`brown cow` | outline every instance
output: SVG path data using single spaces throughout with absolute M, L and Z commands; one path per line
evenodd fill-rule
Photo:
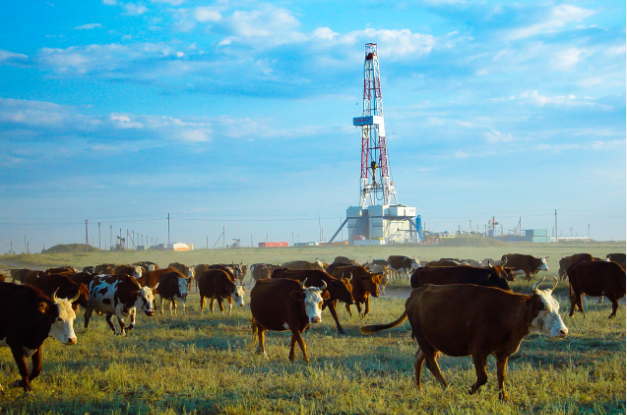
M 17 279 L 23 285 L 27 284 L 31 284 L 35 282 L 39 278 L 46 273 L 43 271 L 35 270 L 23 268 L 14 273 L 11 269 L 11 273 L 14 283 Z
M 459 266 L 463 264 L 459 261 L 452 259 L 443 258 L 441 259 L 427 262 L 425 266 L 432 267 L 446 267 Z
M 627 261 L 627 255 L 624 253 L 611 253 L 606 255 L 607 260 L 619 263 L 623 263 Z
M 50 274 L 57 274 L 65 272 L 68 272 L 77 273 L 78 271 L 79 270 L 71 266 L 63 266 L 61 267 L 54 267 L 46 269 L 45 273 Z
M 264 279 L 257 282 L 251 292 L 250 306 L 252 314 L 251 324 L 252 332 L 252 339 L 249 349 L 258 343 L 257 353 L 267 358 L 265 347 L 265 332 L 269 330 L 276 331 L 291 330 L 292 336 L 289 356 L 290 362 L 295 360 L 295 344 L 298 343 L 303 353 L 304 361 L 309 362 L 302 334 L 309 324 L 321 322 L 321 314 L 323 302 L 327 293 L 323 293 L 327 286 L 305 288 L 306 280 L 301 283 L 295 280 L 278 278 L 279 279 Z
M 99 275 L 102 274 L 108 275 L 112 275 L 114 271 L 117 264 L 101 264 L 96 266 L 95 265 L 94 272 Z
M 389 324 L 366 326 L 361 328 L 362 333 L 368 334 L 395 327 L 409 317 L 413 335 L 420 347 L 416 355 L 415 374 L 417 387 L 421 391 L 421 373 L 423 364 L 426 358 L 428 368 L 443 387 L 447 387 L 437 362 L 439 352 L 455 357 L 472 355 L 478 379 L 469 392 L 474 393 L 487 382 L 486 363 L 489 354 L 495 355 L 497 362 L 497 374 L 500 399 L 507 400 L 507 395 L 504 388 L 507 359 L 518 350 L 523 339 L 532 332 L 563 338 L 568 335 L 568 330 L 559 315 L 559 304 L 551 294 L 558 282 L 557 277 L 552 288 L 547 290 L 539 290 L 538 286 L 545 278 L 533 285 L 533 295 L 515 294 L 495 288 L 482 287 L 470 284 L 466 285 L 447 285 L 441 286 L 429 285 L 413 290 L 406 304 L 406 309 L 399 319 Z
M 174 306 L 174 314 L 176 317 L 177 311 L 177 306 L 176 301 L 180 299 L 181 303 L 182 315 L 185 316 L 185 304 L 188 293 L 187 291 L 189 280 L 189 278 L 184 276 L 183 274 L 177 271 L 172 271 L 160 275 L 158 289 L 154 292 L 159 295 L 161 300 L 161 314 L 164 314 L 163 302 L 168 300 L 170 312 L 172 316 L 172 306 Z
M 579 253 L 581 254 L 576 254 L 569 256 L 564 257 L 560 259 L 559 264 L 559 269 L 558 274 L 561 279 L 567 279 L 567 271 L 570 266 L 575 263 L 583 261 L 593 261 L 595 260 L 593 256 L 589 254 L 585 253 Z
M 178 271 L 174 268 L 167 268 L 163 269 L 158 269 L 144 274 L 139 278 L 135 280 L 143 287 L 148 287 L 154 289 L 158 285 L 160 280 L 160 276 L 169 272 Z M 154 305 L 155 311 L 158 311 L 158 304 L 155 300 Z
M 143 274 L 143 267 L 136 265 L 130 265 L 124 264 L 126 265 L 119 265 L 115 266 L 114 271 L 112 275 L 128 275 L 132 276 L 136 279 L 140 279 Z
M 184 264 L 177 262 L 173 263 L 169 263 L 168 268 L 174 268 L 182 274 L 188 278 L 192 278 L 193 279 L 195 275 L 195 270 L 194 266 L 188 266 Z
M 382 278 L 382 274 L 373 274 L 360 265 L 340 267 L 336 269 L 333 275 L 335 278 L 342 279 L 352 277 L 351 281 L 352 287 L 352 296 L 359 313 L 363 319 L 369 312 L 369 300 L 370 296 L 379 297 L 380 293 L 379 288 Z M 346 309 L 352 317 L 351 304 L 346 303 Z M 361 313 L 361 304 L 365 303 L 365 309 L 363 315 Z
M 502 266 L 506 265 L 514 271 L 518 271 L 520 274 L 524 273 L 526 282 L 532 279 L 530 277 L 540 271 L 548 271 L 547 259 L 550 257 L 541 257 L 537 258 L 531 255 L 519 254 L 507 254 L 502 256 L 501 261 Z
M 275 269 L 280 268 L 280 265 L 267 264 L 263 263 L 255 263 L 250 266 L 251 276 L 249 283 L 249 287 L 252 286 L 253 279 L 255 282 L 264 279 L 271 278 L 271 274 Z
M 206 301 L 206 297 L 210 299 L 210 311 L 213 312 L 215 301 L 217 300 L 221 313 L 225 310 L 221 300 L 226 299 L 229 304 L 228 316 L 230 316 L 233 305 L 233 300 L 239 306 L 243 307 L 245 305 L 244 298 L 245 288 L 241 286 L 236 285 L 231 276 L 225 271 L 221 269 L 209 269 L 202 274 L 198 279 L 198 286 L 200 294 L 200 302 L 201 314 L 203 314 Z
M 507 281 L 499 272 L 496 267 L 492 268 L 475 267 L 462 265 L 451 267 L 426 267 L 417 269 L 413 274 L 410 281 L 412 289 L 418 288 L 428 284 L 439 285 L 462 284 L 473 284 L 482 286 L 499 288 L 508 291 L 512 291 Z
M 612 312 L 609 317 L 611 318 L 616 316 L 616 312 L 619 306 L 618 299 L 625 297 L 626 291 L 626 275 L 625 270 L 617 262 L 595 261 L 584 261 L 573 264 L 569 267 L 567 273 L 569 277 L 571 309 L 569 315 L 571 318 L 574 314 L 575 308 L 577 308 L 585 315 L 582 300 L 582 294 L 593 296 L 604 296 L 608 298 L 612 304 Z
M 320 270 L 325 271 L 325 267 L 323 262 L 317 259 L 312 262 L 301 260 L 290 261 L 282 264 L 281 267 L 288 268 L 295 270 L 316 269 Z
M 336 325 L 339 334 L 346 334 L 339 321 L 336 309 L 338 301 L 342 301 L 348 305 L 353 304 L 352 293 L 352 286 L 350 282 L 352 277 L 341 279 L 334 278 L 324 271 L 316 270 L 290 270 L 282 268 L 272 273 L 272 278 L 285 278 L 297 280 L 301 282 L 307 280 L 307 286 L 319 287 L 324 284 L 328 288 L 324 291 L 329 293 L 323 304 L 322 311 L 328 306 Z
M 51 296 L 56 292 L 56 297 L 66 299 L 76 298 L 76 300 L 72 302 L 72 308 L 76 311 L 79 305 L 85 308 L 89 305 L 89 290 L 87 285 L 82 283 L 78 284 L 68 277 L 60 274 L 47 274 L 34 281 L 31 285 L 42 290 L 46 295 Z

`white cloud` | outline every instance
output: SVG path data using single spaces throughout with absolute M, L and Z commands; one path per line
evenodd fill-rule
M 125 15 L 140 15 L 145 13 L 149 10 L 145 6 L 141 4 L 127 3 L 124 6 L 124 7 L 126 11 Z
M 491 129 L 491 131 L 486 133 L 485 135 L 487 142 L 492 143 L 506 142 L 510 142 L 514 141 L 513 137 L 509 134 L 504 134 L 494 129 Z
M 307 36 L 294 30 L 300 26 L 300 22 L 287 10 L 267 5 L 258 10 L 250 11 L 236 11 L 231 15 L 224 18 L 222 24 L 224 28 L 233 34 L 221 41 L 219 45 L 228 45 L 236 41 L 257 38 L 261 38 L 268 39 L 272 45 L 277 45 L 304 41 Z
M 527 91 L 520 94 L 521 98 L 526 98 L 530 100 L 534 103 L 539 106 L 544 106 L 549 104 L 558 105 L 571 105 L 573 104 L 582 105 L 585 103 L 577 100 L 575 95 L 571 94 L 567 96 L 546 96 L 539 94 L 537 90 Z
M 551 60 L 551 65 L 554 69 L 564 71 L 568 71 L 574 68 L 577 63 L 581 61 L 581 57 L 583 53 L 583 51 L 577 48 L 569 48 L 569 49 L 562 51 L 556 53 Z
M 568 5 L 560 5 L 553 8 L 548 18 L 544 21 L 531 26 L 512 30 L 508 37 L 513 40 L 526 38 L 542 34 L 554 33 L 560 30 L 568 23 L 574 21 L 580 21 L 593 15 L 596 13 L 595 11 L 581 8 L 576 6 Z
M 469 154 L 467 152 L 460 150 L 458 150 L 454 152 L 454 158 L 465 158 L 469 157 Z
M 219 11 L 212 7 L 197 7 L 193 12 L 194 17 L 197 21 L 202 23 L 213 22 L 217 22 L 221 20 L 222 16 Z
M 115 0 L 102 0 L 103 4 L 112 6 L 117 4 L 117 1 Z
M 164 4 L 168 4 L 172 6 L 177 6 L 182 4 L 186 1 L 184 0 L 151 0 L 152 3 L 157 3 L 157 4 L 161 3 Z
M 15 53 L 9 51 L 3 50 L 0 49 L 0 65 L 4 63 L 9 63 L 19 61 L 27 61 L 29 57 L 23 54 Z
M 86 24 L 78 26 L 77 26 L 73 29 L 78 30 L 89 30 L 97 28 L 102 28 L 102 25 L 99 23 L 89 23 L 91 24 Z
M 210 141 L 210 138 L 208 137 L 206 132 L 202 130 L 197 129 L 195 130 L 186 130 L 181 132 L 180 135 L 181 139 L 188 142 L 205 142 Z
M 111 114 L 109 118 L 117 127 L 126 129 L 129 128 L 143 128 L 143 125 L 141 123 L 132 121 L 128 115 Z

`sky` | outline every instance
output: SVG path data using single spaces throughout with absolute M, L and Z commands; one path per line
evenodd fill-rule
M 0 253 L 25 251 L 25 239 L 32 253 L 59 243 L 84 243 L 86 219 L 90 244 L 108 248 L 111 234 L 136 234 L 135 240 L 167 242 L 169 213 L 171 241 L 193 242 L 198 247 L 219 245 L 223 227 L 227 244 L 238 238 L 245 247 L 266 240 L 304 242 L 330 238 L 345 216 L 346 207 L 359 204 L 360 132 L 351 124 L 362 108 L 364 45 L 373 41 L 378 47 L 390 170 L 400 203 L 416 207 L 428 231 L 483 229 L 493 215 L 506 232 L 521 223 L 523 229 L 547 229 L 550 235 L 558 212 L 558 235 L 587 236 L 599 240 L 626 240 L 626 142 L 625 1 L 528 1 L 522 2 L 433 0 L 419 1 L 198 1 L 192 0 L 94 1 L 46 1 L 2 2 L 0 12 Z

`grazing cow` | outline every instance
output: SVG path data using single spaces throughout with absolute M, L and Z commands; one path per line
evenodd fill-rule
M 604 296 L 608 298 L 612 304 L 612 312 L 609 317 L 611 318 L 616 316 L 616 312 L 619 306 L 618 299 L 625 297 L 626 291 L 626 276 L 625 269 L 615 262 L 597 261 L 583 261 L 572 264 L 567 271 L 570 288 L 570 293 L 571 309 L 569 315 L 571 318 L 574 314 L 575 308 L 577 308 L 585 315 L 582 300 L 582 294 L 593 296 Z
M 185 302 L 188 294 L 187 287 L 188 289 L 189 278 L 177 271 L 172 271 L 160 275 L 157 293 L 160 297 L 161 301 L 161 314 L 164 315 L 163 303 L 166 299 L 169 303 L 170 315 L 172 315 L 172 306 L 174 306 L 174 315 L 177 315 L 176 302 L 179 299 L 181 303 L 182 315 L 185 316 Z
M 54 267 L 46 269 L 45 273 L 50 274 L 57 274 L 65 272 L 77 273 L 78 269 L 71 266 L 64 266 L 60 267 Z
M 552 291 L 557 285 L 558 279 L 549 290 L 539 290 L 538 287 L 544 278 L 533 285 L 533 295 L 516 294 L 498 289 L 473 285 L 452 285 L 438 286 L 429 284 L 413 291 L 406 303 L 406 309 L 400 318 L 389 324 L 366 326 L 361 328 L 362 333 L 368 334 L 395 327 L 408 318 L 412 328 L 412 333 L 420 348 L 416 354 L 415 373 L 417 388 L 421 391 L 421 374 L 423 363 L 427 360 L 427 367 L 443 387 L 447 387 L 437 362 L 438 352 L 454 357 L 472 355 L 478 379 L 469 392 L 474 393 L 487 382 L 486 364 L 488 355 L 492 354 L 496 356 L 499 393 L 499 399 L 506 400 L 507 396 L 504 387 L 507 359 L 518 350 L 523 339 L 531 332 L 537 332 L 554 337 L 565 338 L 569 333 L 559 314 L 559 303 L 552 296 Z
M 576 254 L 569 256 L 564 257 L 559 260 L 559 267 L 558 276 L 562 279 L 567 279 L 567 271 L 570 266 L 575 263 L 583 261 L 594 261 L 594 257 L 592 255 L 585 253 L 579 253 L 581 254 Z
M 292 336 L 289 356 L 290 362 L 295 360 L 295 344 L 298 343 L 303 353 L 304 361 L 309 362 L 302 334 L 309 324 L 321 322 L 321 314 L 323 302 L 328 296 L 326 284 L 320 287 L 313 287 L 305 288 L 307 280 L 300 282 L 290 279 L 266 279 L 258 281 L 251 293 L 250 306 L 252 314 L 251 322 L 252 334 L 251 348 L 258 342 L 257 352 L 267 358 L 265 347 L 265 332 L 269 330 L 276 331 L 291 330 Z
M 525 274 L 525 281 L 531 280 L 531 276 L 540 271 L 548 271 L 547 257 L 543 257 L 537 258 L 531 255 L 519 254 L 507 254 L 502 256 L 501 261 L 502 266 L 506 265 L 512 269 L 514 273 Z
M 9 283 L 0 283 L 0 347 L 10 347 L 22 379 L 13 383 L 13 387 L 22 387 L 25 393 L 32 390 L 30 382 L 42 372 L 42 354 L 41 347 L 46 338 L 50 335 L 62 343 L 68 345 L 75 345 L 77 340 L 73 325 L 76 316 L 71 306 L 71 302 L 77 298 L 59 299 L 54 292 L 50 298 L 37 288 Z M 26 358 L 32 358 L 32 370 L 30 374 Z M 0 392 L 4 391 L 0 385 Z
M 281 265 L 281 267 L 288 268 L 295 270 L 300 270 L 315 269 L 325 271 L 324 263 L 317 259 L 313 262 L 301 260 L 290 261 L 285 263 Z
M 131 275 L 136 279 L 140 279 L 143 274 L 143 267 L 136 265 L 117 265 L 114 269 L 113 275 Z
M 508 291 L 512 291 L 507 281 L 495 267 L 491 268 L 475 267 L 461 265 L 454 267 L 427 267 L 417 269 L 413 274 L 410 281 L 412 289 L 419 288 L 427 284 L 439 285 L 462 284 L 473 284 L 481 286 L 499 288 Z
M 46 295 L 50 296 L 54 293 L 56 293 L 57 297 L 67 299 L 76 297 L 76 300 L 72 302 L 72 306 L 75 311 L 77 310 L 79 305 L 87 309 L 89 302 L 89 290 L 87 285 L 83 283 L 77 283 L 67 276 L 58 274 L 51 274 L 49 275 L 44 275 L 33 283 L 32 286 L 42 290 Z
M 377 264 L 367 263 L 363 266 L 372 273 L 377 274 L 381 274 L 382 276 L 381 282 L 379 286 L 380 292 L 382 296 L 384 296 L 386 287 L 390 279 L 390 271 L 388 267 L 389 266 Z
M 380 293 L 379 288 L 382 278 L 382 274 L 373 274 L 360 265 L 354 265 L 337 268 L 332 276 L 338 279 L 351 278 L 352 290 L 351 295 L 361 317 L 363 318 L 369 313 L 369 300 L 370 296 L 379 297 Z M 352 317 L 351 305 L 346 303 L 346 309 Z M 361 313 L 361 303 L 365 304 L 365 309 L 363 315 Z
M 284 278 L 308 282 L 308 286 L 318 287 L 324 285 L 328 288 L 324 291 L 329 293 L 323 304 L 322 309 L 323 311 L 327 306 L 334 319 L 339 334 L 346 334 L 339 321 L 336 309 L 338 301 L 342 301 L 348 305 L 353 304 L 352 293 L 352 286 L 350 281 L 352 277 L 341 279 L 334 278 L 324 271 L 316 270 L 292 270 L 281 268 L 280 271 L 273 272 L 272 279 Z
M 215 301 L 217 300 L 221 313 L 225 311 L 221 300 L 225 299 L 228 301 L 229 305 L 228 315 L 230 316 L 233 306 L 233 300 L 235 304 L 242 307 L 245 305 L 244 298 L 245 288 L 242 286 L 238 286 L 227 272 L 221 269 L 209 269 L 202 274 L 198 279 L 198 287 L 200 294 L 200 301 L 201 315 L 203 314 L 206 301 L 206 297 L 210 299 L 210 311 L 213 312 Z
M 420 266 L 416 259 L 405 256 L 392 255 L 388 257 L 389 267 L 391 272 L 395 278 L 398 277 L 405 276 L 405 278 L 409 278 L 409 273 L 415 269 L 419 268 Z
M 45 274 L 44 271 L 28 269 L 22 269 L 12 277 L 15 283 L 16 278 L 22 285 L 28 284 L 32 284 L 39 278 Z
M 152 316 L 155 314 L 154 307 L 154 297 L 153 290 L 148 287 L 142 287 L 137 280 L 130 276 L 126 275 L 119 276 L 107 275 L 99 275 L 94 278 L 90 284 L 89 306 L 86 310 L 85 315 L 85 329 L 88 328 L 89 320 L 93 311 L 106 314 L 106 320 L 113 332 L 117 333 L 112 320 L 113 315 L 116 314 L 120 328 L 120 334 L 124 335 L 129 330 L 135 328 L 136 308 L 140 308 L 147 316 Z M 130 317 L 130 326 L 125 326 L 124 317 Z M 158 288 L 158 282 L 154 289 Z
M 95 265 L 94 272 L 97 274 L 103 274 L 110 275 L 114 273 L 115 268 L 118 264 L 101 264 L 96 266 Z

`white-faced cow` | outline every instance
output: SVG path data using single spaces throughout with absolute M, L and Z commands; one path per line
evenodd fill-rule
M 50 298 L 40 290 L 36 288 L 8 283 L 0 283 L 0 347 L 10 347 L 22 379 L 13 383 L 13 387 L 22 387 L 25 392 L 32 391 L 30 382 L 39 375 L 42 369 L 42 356 L 41 347 L 46 338 L 50 335 L 65 345 L 75 345 L 77 340 L 73 325 L 76 316 L 70 304 L 78 298 L 63 299 L 57 298 L 54 292 Z M 29 372 L 26 358 L 32 358 L 32 371 Z
M 553 337 L 564 338 L 568 336 L 568 331 L 559 314 L 559 303 L 552 296 L 552 291 L 557 285 L 558 279 L 549 290 L 539 290 L 538 286 L 545 278 L 533 285 L 533 295 L 516 294 L 499 289 L 471 285 L 427 285 L 413 290 L 401 317 L 392 323 L 361 327 L 362 333 L 368 334 L 395 327 L 408 318 L 412 328 L 412 333 L 419 346 L 415 363 L 415 376 L 418 390 L 421 390 L 421 372 L 425 359 L 428 368 L 444 388 L 448 387 L 437 362 L 439 352 L 455 357 L 472 355 L 477 375 L 477 380 L 469 392 L 474 393 L 487 382 L 486 364 L 488 356 L 492 354 L 496 357 L 499 397 L 504 400 L 508 398 L 504 388 L 507 359 L 518 350 L 522 341 L 529 333 L 536 332 Z
M 173 313 L 172 309 L 174 306 L 174 315 L 177 315 L 177 301 L 180 301 L 181 305 L 182 315 L 185 316 L 185 304 L 188 294 L 188 286 L 190 278 L 186 277 L 181 273 L 177 271 L 172 271 L 160 275 L 157 292 L 161 300 L 161 314 L 164 315 L 164 301 L 168 301 L 169 305 L 170 315 Z
M 531 255 L 521 254 L 507 254 L 502 256 L 501 261 L 502 266 L 506 265 L 513 270 L 514 275 L 521 274 L 519 275 L 525 274 L 525 281 L 531 280 L 531 276 L 541 271 L 548 271 L 547 257 L 541 257 L 537 258 Z
M 280 278 L 276 279 L 264 279 L 257 282 L 251 293 L 250 303 L 252 315 L 251 323 L 252 335 L 251 348 L 258 342 L 257 352 L 267 358 L 265 347 L 265 332 L 269 330 L 276 331 L 290 330 L 292 335 L 289 358 L 292 362 L 295 358 L 295 346 L 297 342 L 303 353 L 304 361 L 309 362 L 302 334 L 309 324 L 321 322 L 321 315 L 323 302 L 328 293 L 323 293 L 327 286 L 305 288 L 306 280 L 301 283 L 295 280 Z
M 139 283 L 132 277 L 127 275 L 120 276 L 106 275 L 97 275 L 92 281 L 89 286 L 90 292 L 89 300 L 90 304 L 85 313 L 85 328 L 88 328 L 89 320 L 93 311 L 106 314 L 106 321 L 115 334 L 116 332 L 112 319 L 116 314 L 120 328 L 120 334 L 124 335 L 129 330 L 135 328 L 136 308 L 138 308 L 148 316 L 152 316 L 155 314 L 154 307 L 154 295 L 152 289 L 148 287 L 141 287 Z M 125 326 L 125 318 L 130 316 L 130 325 Z M 152 288 L 158 288 L 158 284 Z
M 207 297 L 210 299 L 210 311 L 213 312 L 215 303 L 217 300 L 221 313 L 225 311 L 222 302 L 225 298 L 229 304 L 228 314 L 230 316 L 234 301 L 237 306 L 243 307 L 245 304 L 244 298 L 245 288 L 236 284 L 236 280 L 227 271 L 220 269 L 209 269 L 198 277 L 198 286 L 200 294 L 200 300 L 201 314 L 203 314 Z

